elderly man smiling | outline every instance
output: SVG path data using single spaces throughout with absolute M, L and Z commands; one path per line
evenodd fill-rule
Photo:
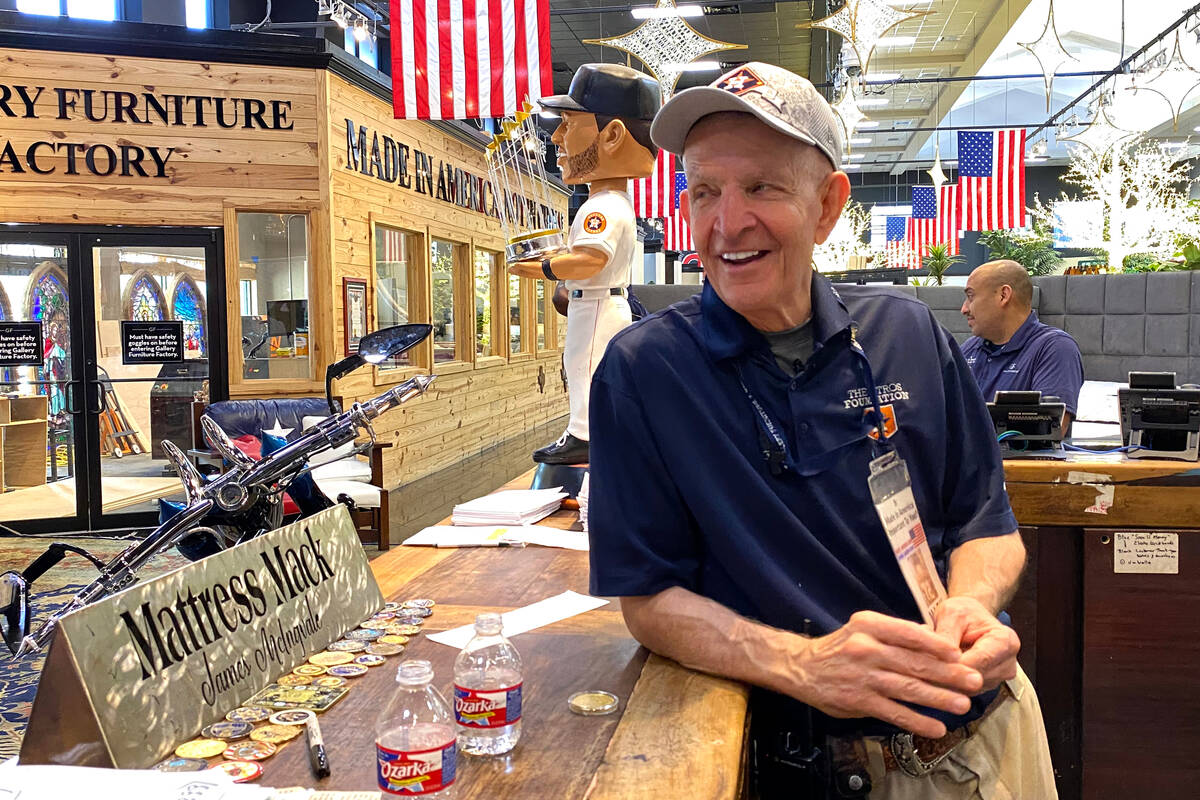
M 845 797 L 900 798 L 1055 797 L 1047 745 L 1035 692 L 1016 664 L 1018 637 L 995 617 L 1013 595 L 1025 555 L 1003 485 L 1002 464 L 983 400 L 955 342 L 922 303 L 884 288 L 848 287 L 839 292 L 810 266 L 813 246 L 828 237 L 849 195 L 837 123 L 829 106 L 808 81 L 771 65 L 752 63 L 670 99 L 654 121 L 654 142 L 684 157 L 689 189 L 679 198 L 707 273 L 703 292 L 616 334 L 592 382 L 591 532 L 592 593 L 620 596 L 627 627 L 646 646 L 685 665 L 753 684 L 754 765 L 760 797 Z M 904 460 L 933 560 L 949 594 L 926 625 L 876 512 L 867 480 L 883 455 Z

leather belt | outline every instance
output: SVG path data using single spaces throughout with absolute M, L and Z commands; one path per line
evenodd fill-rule
M 897 733 L 880 741 L 884 766 L 887 772 L 899 770 L 913 777 L 921 777 L 929 773 L 960 745 L 972 736 L 988 715 L 1012 695 L 1006 681 L 1000 687 L 996 695 L 979 718 L 950 731 L 944 736 L 937 739 L 931 739 L 908 733 Z M 869 757 L 863 738 L 838 737 L 835 750 L 848 756 L 848 760 L 856 762 L 865 774 L 868 770 Z
M 625 293 L 625 289 L 621 287 L 606 288 L 574 289 L 569 292 L 570 299 L 599 299 L 610 296 L 623 296 Z

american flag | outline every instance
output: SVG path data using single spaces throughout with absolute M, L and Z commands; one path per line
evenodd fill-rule
M 956 255 L 960 253 L 959 234 L 961 227 L 961 208 L 958 203 L 959 193 L 957 186 L 944 185 L 940 187 L 914 187 L 912 191 L 912 216 L 906 228 L 906 237 L 911 248 L 919 258 L 928 254 L 928 246 L 934 244 L 945 244 L 950 255 Z
M 664 219 L 664 250 L 683 252 L 691 251 L 695 249 L 689 226 L 683 218 L 682 213 L 677 209 L 672 215 Z
M 958 136 L 958 150 L 959 186 L 963 210 L 963 230 L 987 230 L 1021 228 L 1026 227 L 1025 190 L 1025 144 L 1026 134 L 1024 128 L 992 131 L 959 131 Z
M 390 0 L 394 117 L 400 119 L 459 119 L 500 117 L 516 113 L 524 99 L 534 100 L 552 92 L 550 45 L 549 0 Z
M 894 266 L 900 266 L 912 269 L 917 267 L 916 259 L 906 234 L 907 224 L 911 218 L 907 216 L 887 216 L 886 221 L 885 250 L 889 256 L 889 263 Z
M 400 231 L 376 225 L 375 229 L 380 241 L 380 247 L 377 253 L 377 260 L 388 262 L 406 262 L 404 234 Z
M 649 176 L 634 180 L 632 193 L 635 215 L 645 219 L 666 217 L 672 214 L 677 207 L 678 190 L 674 188 L 675 165 L 676 161 L 675 155 L 664 150 L 660 150 L 656 159 L 654 170 Z

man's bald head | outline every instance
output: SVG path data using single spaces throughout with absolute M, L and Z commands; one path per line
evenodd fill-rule
M 1004 286 L 1010 287 L 1012 295 L 1012 303 L 1026 313 L 1032 309 L 1033 285 L 1027 270 L 1017 262 L 1009 259 L 1002 259 L 985 263 L 972 272 L 972 278 L 978 277 L 981 286 L 993 290 L 997 290 Z
M 1017 262 L 1005 259 L 986 263 L 975 269 L 969 277 L 964 290 L 965 298 L 961 311 L 967 318 L 968 324 L 974 334 L 994 343 L 1001 344 L 1007 341 L 1031 314 L 1033 287 L 1027 271 Z

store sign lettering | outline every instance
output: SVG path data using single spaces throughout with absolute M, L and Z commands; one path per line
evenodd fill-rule
M 498 201 L 487 179 L 448 164 L 385 135 L 381 135 L 346 118 L 346 136 L 347 156 L 344 168 L 430 196 L 438 200 L 499 219 Z M 561 227 L 561 213 L 513 192 L 506 202 L 516 210 L 520 224 L 541 228 Z
M 70 88 L 0 84 L 0 118 L 37 119 L 154 126 L 281 131 L 292 130 L 294 125 L 288 118 L 292 102 L 253 98 Z M 25 144 L 6 139 L 0 147 L 0 173 L 48 175 L 52 174 L 168 178 L 167 165 L 177 148 L 140 145 L 123 139 L 115 146 L 91 142 L 51 141 L 47 139 Z

